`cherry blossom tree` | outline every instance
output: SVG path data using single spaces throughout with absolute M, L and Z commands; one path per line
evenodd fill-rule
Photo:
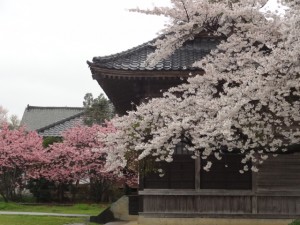
M 8 124 L 3 124 L 0 130 L 0 194 L 5 201 L 11 200 L 15 200 L 17 196 L 17 188 L 21 189 L 24 185 L 24 182 L 28 179 L 36 175 L 35 168 L 39 166 L 41 163 L 45 162 L 43 157 L 42 138 L 38 136 L 37 132 L 28 132 L 22 127 L 18 129 L 11 130 Z
M 166 161 L 170 163 L 173 159 L 174 149 L 179 142 L 183 142 L 194 158 L 201 157 L 206 160 L 210 155 L 221 160 L 223 152 L 237 152 L 244 155 L 241 166 L 241 173 L 250 169 L 255 172 L 259 169 L 254 165 L 261 163 L 271 155 L 275 155 L 284 151 L 292 151 L 294 146 L 298 145 L 300 141 L 300 74 L 300 43 L 299 39 L 300 29 L 300 0 L 280 1 L 288 8 L 283 16 L 261 10 L 266 1 L 256 0 L 230 1 L 188 0 L 171 0 L 172 7 L 156 7 L 150 10 L 136 9 L 132 11 L 155 15 L 167 16 L 170 20 L 155 43 L 157 50 L 148 57 L 147 63 L 150 68 L 161 59 L 169 56 L 186 42 L 202 35 L 215 37 L 219 39 L 219 43 L 213 51 L 201 60 L 195 62 L 194 66 L 202 70 L 204 74 L 194 74 L 188 79 L 187 83 L 173 88 L 164 93 L 163 98 L 157 98 L 138 106 L 136 111 L 128 112 L 128 115 L 114 119 L 113 123 L 118 131 L 105 137 L 108 151 L 107 168 L 113 171 L 116 167 L 129 165 L 127 156 L 130 151 L 136 154 L 138 161 L 150 156 L 157 161 Z M 209 170 L 212 164 L 208 159 L 204 169 Z M 250 161 L 254 162 L 251 169 L 246 164 Z
M 114 173 L 105 171 L 104 167 L 106 156 L 106 152 L 102 151 L 104 144 L 99 137 L 102 135 L 116 132 L 116 130 L 111 123 L 106 123 L 106 126 L 103 126 L 95 124 L 90 127 L 88 126 L 80 126 L 72 128 L 63 133 L 63 141 L 59 143 L 54 143 L 47 148 L 45 156 L 49 162 L 43 165 L 40 171 L 40 176 L 46 178 L 47 180 L 54 181 L 60 188 L 67 184 L 69 185 L 74 184 L 73 189 L 77 187 L 80 181 L 87 181 L 91 184 L 95 183 L 103 188 L 102 192 L 105 192 L 107 188 L 109 188 L 111 183 L 122 182 L 130 182 L 132 178 L 126 180 L 124 176 L 118 176 Z M 58 193 L 62 194 L 62 190 Z M 59 197 L 62 199 L 63 195 Z

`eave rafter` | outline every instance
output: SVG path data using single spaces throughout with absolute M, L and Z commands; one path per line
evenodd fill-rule
M 159 79 L 180 78 L 188 78 L 189 76 L 193 76 L 197 74 L 202 74 L 204 70 L 181 70 L 175 71 L 171 70 L 142 70 L 144 71 L 136 70 L 120 70 L 103 68 L 90 65 L 90 68 L 92 72 L 92 76 L 95 80 L 107 78 L 108 79 L 135 79 L 139 80 L 144 79 Z

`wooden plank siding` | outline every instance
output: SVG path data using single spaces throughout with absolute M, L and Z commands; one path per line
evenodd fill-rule
M 263 164 L 259 166 L 259 171 L 257 174 L 256 188 L 257 202 L 257 214 L 279 214 L 300 215 L 300 153 L 295 153 L 293 154 L 281 154 L 274 158 L 271 154 L 268 159 Z
M 251 180 L 251 185 L 249 190 L 235 189 L 237 190 L 223 189 L 203 189 L 203 185 L 195 184 L 193 189 L 162 189 L 156 189 L 150 188 L 146 188 L 138 193 L 143 197 L 143 214 L 152 215 L 165 215 L 166 217 L 174 215 L 185 217 L 192 217 L 204 215 L 209 215 L 213 217 L 228 216 L 237 217 L 244 216 L 262 218 L 264 215 L 267 218 L 287 218 L 300 216 L 300 153 L 282 154 L 274 158 L 271 156 L 267 161 L 259 166 L 259 173 L 252 173 Z M 197 177 L 197 171 L 199 171 L 199 166 L 194 167 L 195 175 L 195 182 L 205 181 L 204 177 Z M 198 159 L 195 163 L 200 163 Z
M 155 212 L 178 213 L 178 212 L 185 213 L 199 212 L 206 213 L 226 213 L 224 214 L 233 213 L 251 213 L 251 196 L 187 196 L 167 195 L 165 196 L 144 196 L 144 202 L 148 203 L 144 205 L 144 212 Z
M 295 197 L 293 196 L 256 196 L 255 201 L 253 201 L 253 194 L 239 194 L 235 193 L 231 195 L 228 194 L 224 195 L 221 194 L 217 195 L 199 192 L 192 195 L 185 194 L 179 195 L 175 194 L 163 195 L 141 193 L 143 197 L 143 212 L 148 213 L 159 214 L 163 213 L 168 214 L 180 214 L 184 215 L 207 214 L 219 216 L 222 215 L 227 215 L 238 216 L 242 214 L 249 215 L 249 214 L 258 215 L 269 215 L 269 218 L 279 218 L 292 216 L 299 217 L 300 215 L 300 196 Z M 253 207 L 256 207 L 255 211 L 253 211 Z
M 300 196 L 296 197 L 286 196 L 279 196 L 281 197 L 275 196 L 259 196 L 257 199 L 257 206 L 258 206 L 257 210 L 258 214 L 281 214 L 296 215 L 300 215 Z
M 283 154 L 276 157 L 270 156 L 259 168 L 259 172 L 257 176 L 257 192 L 266 191 L 270 192 L 275 191 L 282 191 L 286 192 L 295 191 L 300 191 L 300 153 L 295 153 L 293 154 Z

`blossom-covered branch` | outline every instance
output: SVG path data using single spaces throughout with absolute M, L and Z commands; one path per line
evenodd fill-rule
M 172 0 L 172 7 L 156 8 L 152 10 L 134 10 L 143 13 L 158 15 L 164 15 L 170 18 L 170 22 L 162 32 L 161 36 L 155 44 L 157 50 L 149 56 L 148 61 L 151 66 L 160 60 L 169 56 L 187 40 L 209 35 L 220 38 L 220 42 L 212 52 L 201 60 L 195 62 L 194 66 L 200 68 L 204 71 L 204 75 L 197 75 L 188 79 L 188 83 L 172 88 L 166 92 L 162 98 L 153 99 L 146 104 L 139 105 L 136 111 L 129 112 L 126 116 L 116 118 L 113 122 L 117 129 L 113 136 L 108 136 L 106 141 L 117 146 L 109 151 L 107 166 L 111 169 L 127 165 L 126 152 L 133 151 L 138 155 L 138 160 L 151 156 L 158 161 L 172 161 L 175 147 L 180 142 L 184 142 L 186 149 L 190 151 L 194 158 L 201 157 L 205 160 L 210 154 L 221 160 L 223 152 L 239 152 L 245 156 L 241 163 L 253 162 L 252 170 L 257 171 L 255 164 L 261 163 L 268 158 L 269 153 L 274 154 L 288 150 L 290 146 L 300 144 L 300 43 L 299 39 L 300 29 L 300 5 L 298 0 L 281 2 L 289 7 L 284 16 L 279 16 L 270 12 L 264 12 L 260 10 L 265 1 L 244 0 L 240 1 L 228 1 L 188 0 Z M 208 161 L 204 168 L 208 171 L 212 163 Z M 241 166 L 241 172 L 248 170 L 247 166 Z
M 69 129 L 63 135 L 63 142 L 52 144 L 46 150 L 45 157 L 49 161 L 41 167 L 40 176 L 52 181 L 60 183 L 73 183 L 77 181 L 102 179 L 112 181 L 132 183 L 135 178 L 135 174 L 132 174 L 132 177 L 124 177 L 110 171 L 106 171 L 104 167 L 107 153 L 101 149 L 105 146 L 100 136 L 116 132 L 116 130 L 111 123 L 106 123 L 106 126 L 99 125 L 95 124 L 90 127 L 86 126 L 80 126 Z
M 0 194 L 4 199 L 6 201 L 11 200 L 15 200 L 17 194 L 16 192 L 18 187 L 21 189 L 24 185 L 25 181 L 32 177 L 36 176 L 36 172 L 35 168 L 46 162 L 43 153 L 42 142 L 42 138 L 38 136 L 37 132 L 27 132 L 23 126 L 19 128 L 14 130 L 10 129 L 8 124 L 3 124 L 0 130 Z

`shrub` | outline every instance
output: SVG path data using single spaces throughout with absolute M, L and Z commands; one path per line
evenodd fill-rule
M 296 220 L 291 223 L 288 225 L 300 225 L 300 220 Z

